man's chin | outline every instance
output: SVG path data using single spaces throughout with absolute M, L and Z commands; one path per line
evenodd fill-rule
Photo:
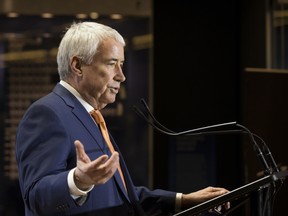
M 107 102 L 107 104 L 109 104 L 114 103 L 116 100 L 116 94 L 111 95 L 108 99 Z

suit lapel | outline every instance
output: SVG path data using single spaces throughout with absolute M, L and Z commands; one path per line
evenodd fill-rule
M 71 111 L 78 119 L 80 123 L 84 126 L 94 139 L 99 148 L 102 150 L 103 154 L 107 154 L 110 158 L 111 154 L 107 145 L 100 130 L 95 123 L 93 119 L 90 115 L 85 109 L 82 105 L 73 94 L 72 94 L 60 84 L 58 83 L 55 87 L 53 91 L 55 93 L 61 97 L 65 102 L 67 106 L 71 107 Z M 122 191 L 128 201 L 129 199 L 126 190 L 122 182 L 121 176 L 117 170 L 113 177 L 116 183 Z M 128 176 L 127 171 L 121 154 L 120 157 L 121 169 L 123 165 L 125 168 L 125 172 L 124 176 Z M 119 152 L 119 150 L 113 139 L 109 134 L 115 150 Z M 126 182 L 126 177 L 125 180 Z
M 127 199 L 128 200 L 130 201 L 129 191 L 134 191 L 134 187 L 130 178 L 130 176 L 127 169 L 125 162 L 120 150 L 112 136 L 110 136 L 110 138 L 116 152 L 117 151 L 119 153 L 120 161 L 119 161 L 121 166 L 122 172 L 124 176 L 126 187 L 126 189 L 125 188 L 122 182 L 121 176 L 120 175 L 118 171 L 116 173 L 115 178 L 123 193 Z M 126 190 L 127 189 L 127 192 Z
M 105 149 L 105 146 L 102 139 L 102 135 L 94 121 L 90 115 L 82 105 L 73 94 L 72 94 L 65 88 L 60 84 L 58 83 L 53 90 L 53 92 L 60 96 L 65 102 L 67 106 L 71 107 L 71 112 L 77 117 L 80 123 L 84 126 L 94 139 L 99 148 L 101 149 L 104 154 L 107 154 L 107 149 Z

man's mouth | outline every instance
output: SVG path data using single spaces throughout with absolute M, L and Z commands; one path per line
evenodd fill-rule
M 119 90 L 119 88 L 117 87 L 109 87 L 109 88 L 112 93 L 117 94 Z

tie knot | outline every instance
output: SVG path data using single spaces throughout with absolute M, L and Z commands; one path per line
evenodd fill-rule
M 97 124 L 99 124 L 105 122 L 103 117 L 100 111 L 98 110 L 92 110 L 90 113 L 92 117 L 93 117 Z

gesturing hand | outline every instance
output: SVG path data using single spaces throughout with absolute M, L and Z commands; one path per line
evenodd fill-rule
M 117 151 L 113 153 L 110 158 L 106 155 L 103 155 L 92 161 L 90 159 L 86 153 L 83 144 L 78 140 L 74 141 L 77 157 L 77 166 L 74 173 L 74 180 L 77 187 L 81 190 L 86 190 L 93 185 L 97 185 L 106 183 L 115 173 L 119 165 L 119 155 Z

